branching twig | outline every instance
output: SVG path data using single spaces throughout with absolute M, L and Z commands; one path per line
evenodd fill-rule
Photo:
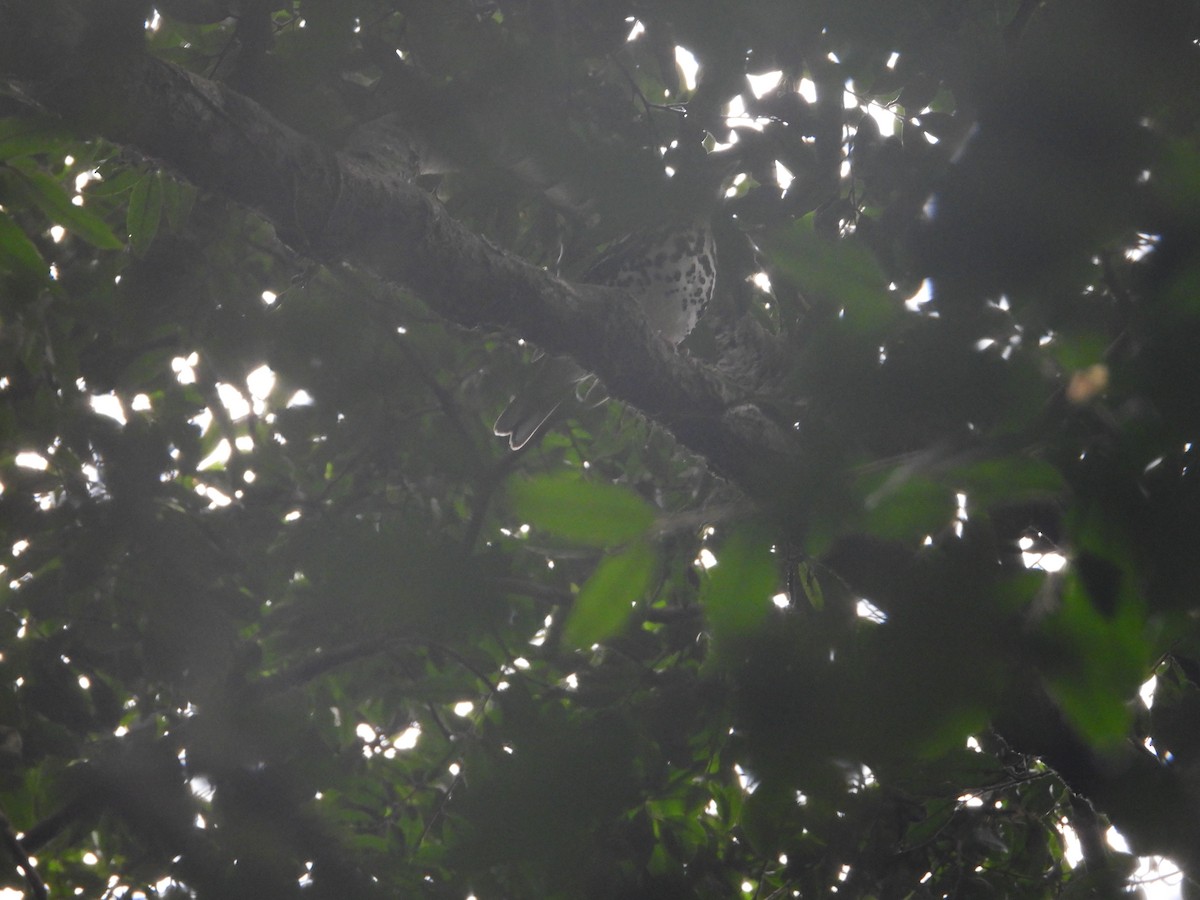
M 383 638 L 375 638 L 369 640 L 336 648 L 332 650 L 314 654 L 300 663 L 287 669 L 282 670 L 264 679 L 264 685 L 271 689 L 284 689 L 301 685 L 339 666 L 368 657 L 385 649 L 389 642 Z

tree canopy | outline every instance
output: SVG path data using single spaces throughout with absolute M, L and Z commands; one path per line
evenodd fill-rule
M 1165 857 L 1183 870 L 1182 895 L 1200 896 L 1200 10 L 1194 0 L 287 0 L 0 0 L 0 843 L 0 883 L 29 896 L 572 898 L 923 898 L 1127 896 L 1140 857 Z M 698 215 L 712 218 L 718 245 L 717 296 L 681 349 L 650 333 L 631 296 L 574 279 L 620 235 Z M 571 402 L 519 453 L 492 434 L 492 423 L 543 353 L 569 358 L 597 376 L 608 402 Z

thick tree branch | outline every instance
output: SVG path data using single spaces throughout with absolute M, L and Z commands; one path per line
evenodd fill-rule
M 613 396 L 626 400 L 671 430 L 679 440 L 752 495 L 777 499 L 787 474 L 799 468 L 799 452 L 791 436 L 752 405 L 735 403 L 736 391 L 715 371 L 678 353 L 664 340 L 649 332 L 633 298 L 608 288 L 572 285 L 506 253 L 456 222 L 434 198 L 408 181 L 405 173 L 366 154 L 332 151 L 292 130 L 252 101 L 226 87 L 134 51 L 106 59 L 102 71 L 80 64 L 87 35 L 78 18 L 97 11 L 97 2 L 0 0 L 0 20 L 18 25 L 0 33 L 0 54 L 7 78 L 19 80 L 28 96 L 81 127 L 160 159 L 198 185 L 260 211 L 289 243 L 305 254 L 327 264 L 350 263 L 410 289 L 440 315 L 463 326 L 508 328 L 552 352 L 570 355 L 602 378 Z M 71 27 L 45 27 L 55 16 Z M 48 66 L 46 60 L 70 60 L 60 66 Z

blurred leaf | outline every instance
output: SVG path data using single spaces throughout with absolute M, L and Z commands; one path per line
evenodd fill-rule
M 1015 456 L 981 461 L 954 469 L 946 476 L 946 481 L 965 492 L 970 505 L 985 509 L 997 503 L 1010 502 L 1034 495 L 1050 496 L 1061 492 L 1066 488 L 1061 472 L 1049 463 L 1039 460 Z
M 1083 369 L 1101 362 L 1105 359 L 1111 340 L 1107 335 L 1098 333 L 1063 336 L 1050 343 L 1047 348 L 1063 368 L 1069 371 Z
M 795 792 L 782 787 L 767 783 L 759 785 L 742 805 L 739 823 L 755 850 L 764 856 L 778 853 L 781 842 L 786 834 L 786 827 L 795 816 L 797 806 Z
M 621 630 L 650 587 L 658 563 L 657 555 L 649 545 L 643 542 L 637 542 L 626 549 L 603 559 L 579 592 L 569 612 L 564 629 L 564 642 L 578 649 L 584 649 L 613 636 Z
M 903 308 L 895 296 L 888 292 L 888 283 L 875 258 L 866 247 L 852 239 L 831 240 L 820 235 L 813 229 L 813 216 L 809 215 L 785 229 L 771 234 L 765 244 L 774 264 L 791 278 L 804 294 L 844 307 L 847 324 L 856 331 L 874 332 L 895 321 Z
M 1052 693 L 1076 728 L 1091 742 L 1100 746 L 1109 746 L 1124 740 L 1132 723 L 1131 703 L 1140 685 L 1149 675 L 1151 655 L 1142 618 L 1130 603 L 1123 603 L 1112 617 L 1102 615 L 1092 604 L 1077 573 L 1067 574 L 1059 610 L 1044 625 L 1050 642 L 1047 646 L 1045 663 Z
M 160 173 L 160 180 L 163 192 L 163 207 L 170 229 L 174 232 L 178 232 L 182 229 L 190 214 L 196 199 L 197 191 L 193 185 L 166 176 Z
M 48 117 L 23 117 L 0 118 L 0 161 L 39 154 L 61 151 L 64 145 L 71 137 L 61 123 Z
M 801 585 L 805 595 L 813 609 L 819 612 L 825 608 L 825 601 L 823 589 L 812 565 L 805 563 L 797 567 L 796 576 Z
M 865 526 L 876 537 L 914 541 L 938 532 L 953 520 L 955 506 L 952 488 L 929 478 L 899 469 L 885 475 L 873 474 L 864 479 L 863 487 L 867 488 Z
M 1152 187 L 1165 205 L 1191 215 L 1200 204 L 1200 153 L 1190 141 L 1171 140 L 1164 146 L 1156 178 L 1152 182 Z
M 716 550 L 717 565 L 706 571 L 700 592 L 700 601 L 715 638 L 719 641 L 748 637 L 764 622 L 771 607 L 771 599 L 778 585 L 777 561 L 771 551 L 771 541 L 764 531 L 755 527 L 741 527 Z
M 532 525 L 557 536 L 584 545 L 605 548 L 616 546 L 644 535 L 653 524 L 656 516 L 654 509 L 628 488 L 585 480 L 571 472 L 513 481 L 509 489 L 517 513 Z
M 147 172 L 134 186 L 130 194 L 126 215 L 126 225 L 133 251 L 139 256 L 144 255 L 157 234 L 162 216 L 164 199 L 163 176 L 158 172 Z
M 34 283 L 44 281 L 47 276 L 48 268 L 34 243 L 26 237 L 23 231 L 4 213 L 0 210 L 0 270 Z

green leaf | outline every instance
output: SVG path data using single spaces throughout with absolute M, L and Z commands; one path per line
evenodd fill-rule
M 124 244 L 99 217 L 82 207 L 73 204 L 69 195 L 61 183 L 46 173 L 34 170 L 24 170 L 10 169 L 18 175 L 18 184 L 23 188 L 28 200 L 37 207 L 51 220 L 99 249 L 112 250 L 122 249 Z
M 170 229 L 174 232 L 178 232 L 187 220 L 195 201 L 197 191 L 193 185 L 163 176 L 159 173 L 163 192 L 163 207 Z
M 789 229 L 769 236 L 765 248 L 775 263 L 806 294 L 844 306 L 847 324 L 856 331 L 873 331 L 891 324 L 900 316 L 903 306 L 888 291 L 888 282 L 871 253 L 862 243 L 851 238 L 831 240 L 817 234 L 813 227 L 813 216 L 809 215 Z
M 59 123 L 49 119 L 33 117 L 11 117 L 0 119 L 0 161 L 43 153 L 49 153 L 61 150 L 64 143 L 72 137 Z
M 952 488 L 924 476 L 908 473 L 899 469 L 889 473 L 873 473 L 860 481 L 860 490 L 865 494 L 866 526 L 870 533 L 883 538 L 911 541 L 918 540 L 925 535 L 937 532 L 954 518 L 954 498 Z
M 637 542 L 628 548 L 603 560 L 579 592 L 568 616 L 564 629 L 564 640 L 568 645 L 581 649 L 589 647 L 614 635 L 622 629 L 639 601 L 646 595 L 657 564 L 657 555 L 647 542 Z
M 819 612 L 824 609 L 825 603 L 822 587 L 814 569 L 809 563 L 803 563 L 797 567 L 796 576 L 812 608 Z
M 1065 485 L 1060 470 L 1045 461 L 1020 457 L 1005 457 L 981 461 L 952 471 L 947 480 L 962 479 L 957 487 L 966 491 L 970 505 L 985 508 L 999 502 L 1010 502 L 1023 496 L 1055 494 L 1064 490 Z
M 1167 140 L 1162 149 L 1158 177 L 1152 180 L 1152 187 L 1164 205 L 1173 210 L 1193 211 L 1200 202 L 1200 154 L 1190 140 Z
M 719 640 L 747 636 L 760 626 L 770 609 L 770 599 L 778 584 L 778 573 L 769 538 L 759 528 L 745 528 L 736 533 L 722 545 L 716 555 L 718 562 L 708 573 L 701 590 L 700 601 L 715 637 Z
M 39 251 L 20 228 L 6 215 L 0 212 L 0 270 L 23 279 L 40 282 L 46 278 L 48 268 Z
M 1123 603 L 1113 617 L 1102 615 L 1092 604 L 1078 575 L 1073 572 L 1067 576 L 1059 610 L 1045 625 L 1050 642 L 1047 646 L 1045 663 L 1050 691 L 1066 715 L 1085 738 L 1100 747 L 1126 740 L 1132 723 L 1131 701 L 1150 672 L 1151 652 L 1144 630 L 1144 619 L 1133 603 Z
M 141 177 L 139 170 L 125 169 L 113 174 L 106 174 L 103 180 L 93 180 L 88 183 L 84 191 L 86 197 L 107 198 L 113 198 L 130 192 L 139 181 Z
M 1059 336 L 1047 345 L 1046 351 L 1067 371 L 1082 369 L 1104 361 L 1112 341 L 1109 335 L 1102 333 L 1084 333 Z
M 126 216 L 126 224 L 133 252 L 139 256 L 143 255 L 155 238 L 162 218 L 164 197 L 163 181 L 160 172 L 151 172 L 145 174 L 134 186 L 130 195 Z
M 764 855 L 777 854 L 789 823 L 795 817 L 797 806 L 794 789 L 790 790 L 784 786 L 767 782 L 758 785 L 757 789 L 746 798 L 740 810 L 739 823 L 755 851 Z
M 656 515 L 654 508 L 628 488 L 584 480 L 574 473 L 561 473 L 512 482 L 509 492 L 516 511 L 531 524 L 560 537 L 589 546 L 605 548 L 617 546 L 644 535 L 654 523 Z

